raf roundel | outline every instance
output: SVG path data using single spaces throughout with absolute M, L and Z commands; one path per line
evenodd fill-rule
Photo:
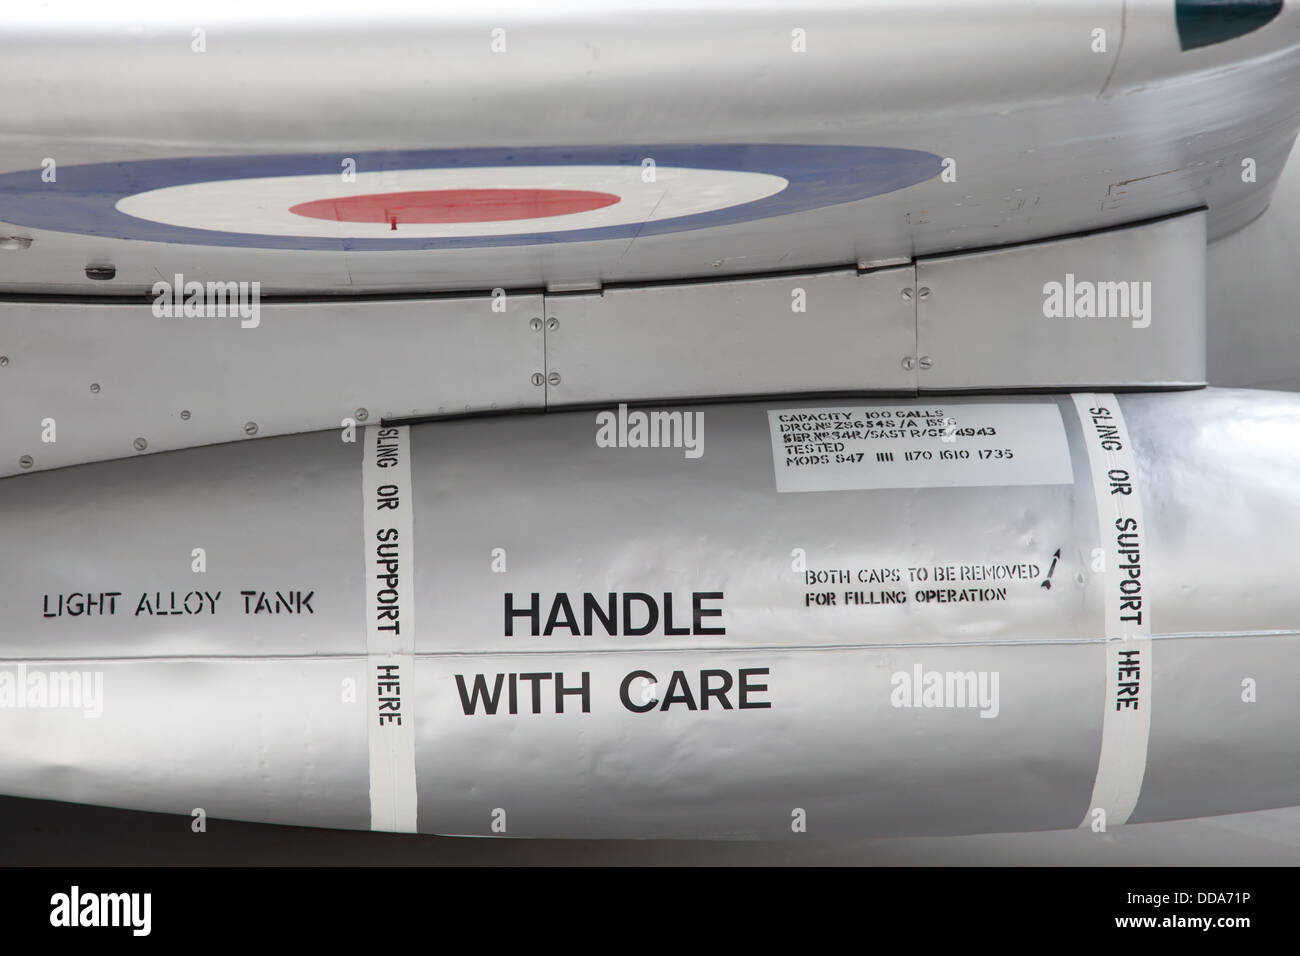
M 56 183 L 41 183 L 39 170 L 0 175 L 0 218 L 18 225 L 86 235 L 176 244 L 312 250 L 367 251 L 490 247 L 626 239 L 694 230 L 800 213 L 889 193 L 929 179 L 941 171 L 941 157 L 923 151 L 878 147 L 740 144 L 506 149 L 459 149 L 147 160 L 62 167 Z

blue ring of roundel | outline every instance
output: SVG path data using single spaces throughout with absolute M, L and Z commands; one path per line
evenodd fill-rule
M 41 170 L 27 170 L 0 175 L 0 220 L 39 229 L 119 239 L 213 246 L 346 251 L 386 251 L 509 246 L 635 238 L 720 226 L 797 213 L 887 194 L 922 182 L 942 172 L 942 157 L 920 150 L 880 147 L 773 144 L 690 144 L 601 147 L 473 148 L 163 159 L 58 167 L 56 182 L 42 182 Z M 635 222 L 595 228 L 513 235 L 390 239 L 275 236 L 189 228 L 145 220 L 118 212 L 115 204 L 126 196 L 171 186 L 246 178 L 340 174 L 344 158 L 353 158 L 358 172 L 412 169 L 566 165 L 642 165 L 649 158 L 658 166 L 771 173 L 786 178 L 788 186 L 772 196 L 711 211 L 652 222 Z

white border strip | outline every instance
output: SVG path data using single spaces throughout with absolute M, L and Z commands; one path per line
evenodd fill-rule
M 363 431 L 363 466 L 365 586 L 367 631 L 366 700 L 369 749 L 369 787 L 372 831 L 416 832 L 417 803 L 413 701 L 415 630 L 413 592 L 413 510 L 408 427 L 367 426 Z
M 1105 596 L 1106 690 L 1100 758 L 1089 808 L 1080 826 L 1102 830 L 1106 824 L 1126 824 L 1139 798 L 1146 765 L 1151 715 L 1152 653 L 1149 606 L 1143 559 L 1146 555 L 1144 520 L 1130 439 L 1116 396 L 1108 393 L 1085 393 L 1072 395 L 1082 427 L 1095 497 L 1105 566 L 1101 574 Z

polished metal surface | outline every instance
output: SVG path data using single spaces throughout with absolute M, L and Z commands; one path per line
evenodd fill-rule
M 545 366 L 543 333 L 530 325 L 544 309 L 540 293 L 497 296 L 260 304 L 257 325 L 237 317 L 157 317 L 149 305 L 0 301 L 0 341 L 9 361 L 0 371 L 0 444 L 11 451 L 0 458 L 0 475 L 196 446 L 331 428 L 395 418 L 545 407 L 545 389 L 532 384 L 531 375 Z M 22 455 L 34 459 L 30 469 L 21 468 Z
M 1286 707 L 1297 676 L 1290 662 L 1294 625 L 1273 626 L 1295 609 L 1283 606 L 1291 591 L 1287 550 L 1293 538 L 1293 415 L 1280 414 L 1294 403 L 1284 395 L 1279 406 L 1238 392 L 1238 400 L 1213 407 L 1182 401 L 1186 396 L 1168 396 L 1173 405 L 1150 395 L 1140 401 L 1154 410 L 1149 418 L 1131 412 L 1135 399 L 1123 398 L 1130 426 L 1147 450 L 1157 451 L 1169 462 L 1144 477 L 1165 480 L 1168 502 L 1146 502 L 1164 533 L 1165 556 L 1174 553 L 1179 571 L 1164 583 L 1157 625 L 1161 630 L 1182 629 L 1174 638 L 1158 640 L 1157 700 L 1152 736 L 1165 742 L 1144 779 L 1144 800 L 1132 822 L 1232 809 L 1244 795 L 1259 803 L 1285 808 L 1112 829 L 1107 835 L 1077 829 L 918 838 L 893 836 L 906 830 L 875 828 L 886 835 L 863 841 L 823 840 L 822 822 L 815 814 L 803 839 L 779 844 L 572 840 L 569 844 L 528 839 L 452 840 L 221 824 L 210 841 L 191 834 L 186 812 L 203 805 L 215 818 L 239 816 L 292 822 L 365 828 L 369 824 L 365 790 L 356 783 L 366 770 L 365 729 L 340 694 L 353 674 L 352 625 L 332 621 L 340 607 L 362 601 L 360 581 L 326 574 L 339 588 L 323 627 L 306 618 L 251 618 L 257 626 L 210 628 L 183 616 L 150 618 L 161 661 L 128 659 L 100 664 L 98 657 L 114 653 L 114 644 L 120 638 L 130 652 L 147 642 L 145 626 L 121 628 L 109 619 L 83 619 L 83 640 L 71 628 L 59 631 L 51 646 L 67 648 L 108 673 L 111 731 L 86 728 L 91 722 L 74 713 L 4 714 L 5 774 L 15 762 L 21 788 L 46 800 L 7 799 L 10 857 L 40 864 L 121 862 L 123 845 L 132 846 L 131 860 L 245 862 L 278 857 L 279 862 L 1082 863 L 1092 865 L 1294 864 L 1300 843 L 1293 780 L 1297 777 L 1294 747 L 1264 752 L 1273 730 L 1280 726 L 1293 740 L 1298 727 Z M 359 515 L 353 520 L 354 475 L 360 470 L 356 454 L 334 455 L 334 444 L 313 439 L 246 441 L 244 420 L 234 415 L 232 434 L 239 444 L 200 452 L 190 464 L 178 470 L 171 455 L 0 482 L 8 497 L 13 489 L 25 489 L 0 519 L 0 535 L 15 544 L 4 571 L 31 593 L 47 580 L 81 581 L 84 588 L 116 586 L 112 570 L 141 568 L 155 576 L 165 595 L 174 589 L 182 603 L 192 580 L 203 579 L 191 569 L 191 549 L 174 544 L 194 531 L 196 539 L 224 541 L 223 557 L 208 566 L 218 585 L 243 587 L 242 573 L 230 574 L 232 565 L 262 579 L 298 566 L 317 578 L 340 548 L 338 526 L 346 524 L 349 542 L 361 527 Z M 1209 246 L 1210 380 L 1215 385 L 1300 389 L 1295 362 L 1298 326 L 1288 278 L 1295 268 L 1297 183 L 1293 161 L 1271 210 L 1243 230 Z M 1263 101 L 1239 73 L 1253 70 L 1276 33 L 1244 38 L 1208 52 L 1220 74 L 1213 82 L 1199 83 L 1186 99 L 1171 90 L 1149 97 L 1144 85 L 1177 82 L 1169 78 L 1183 63 L 1172 34 L 1126 32 L 1121 59 L 1103 96 L 1120 95 L 1150 103 L 1168 95 L 1181 104 L 1171 116 L 1161 108 L 1149 108 L 1150 134 L 1139 125 L 1136 136 L 1127 139 L 1160 160 L 1147 168 L 1158 175 L 1126 184 L 1124 173 L 1110 181 L 1120 202 L 1157 196 L 1175 203 L 1196 170 L 1182 170 L 1183 157 L 1198 150 L 1201 133 L 1222 145 L 1242 141 L 1248 147 L 1272 139 L 1274 112 L 1253 130 L 1244 116 Z M 44 57 L 27 57 L 27 70 L 46 71 L 45 90 L 59 75 L 76 75 L 75 57 L 92 57 L 101 65 L 73 80 L 82 87 L 40 102 L 24 123 L 32 128 L 57 126 L 59 111 L 86 108 L 77 123 L 95 122 L 106 137 L 87 145 L 80 161 L 98 161 L 126 147 L 109 142 L 121 128 L 110 120 L 123 104 L 82 94 L 82 89 L 126 83 L 131 85 L 134 123 L 148 115 L 153 98 L 168 96 L 167 84 L 153 85 L 133 78 L 134 62 L 148 62 L 137 47 L 134 60 L 110 54 L 117 45 L 95 46 L 89 27 L 86 41 L 65 57 L 68 46 L 51 40 Z M 84 270 L 92 262 L 86 240 L 71 235 L 45 235 L 43 256 L 32 257 L 31 235 L 9 235 L 13 227 L 0 227 L 0 278 L 30 283 L 32 292 L 79 282 L 83 293 L 105 294 L 115 287 L 112 281 L 84 282 Z M 302 293 L 337 287 L 338 271 L 327 255 L 270 252 L 238 256 L 240 267 L 276 261 L 275 273 L 300 284 Z M 733 751 L 708 750 L 677 738 L 670 763 L 658 763 L 662 778 L 646 784 L 651 792 L 673 785 L 672 767 L 706 757 L 732 776 L 743 775 L 765 756 L 753 749 L 765 740 L 737 742 Z M 39 8 L 6 10 L 0 30 L 11 36 L 21 16 L 34 20 L 57 6 L 71 10 L 67 25 L 40 27 L 47 34 L 83 29 L 87 23 L 109 37 L 119 28 L 96 19 L 122 10 L 143 20 L 146 4 L 129 1 L 111 8 L 49 3 Z M 231 250 L 164 250 L 116 240 L 111 245 L 116 263 L 153 260 L 158 252 L 187 271 L 215 263 L 205 277 L 232 278 L 223 259 Z M 4 611 L 21 624 L 4 631 L 4 645 L 44 653 L 39 642 L 45 619 L 32 615 L 26 596 L 17 592 L 0 595 Z M 361 290 L 379 272 L 388 280 L 402 276 L 423 288 L 420 270 L 432 264 L 440 283 L 462 278 L 432 260 L 446 260 L 447 252 L 389 272 L 391 258 L 383 253 L 358 272 Z M 213 74 L 203 100 L 216 108 L 192 123 L 222 123 L 221 134 L 228 143 L 236 142 L 239 124 L 232 119 L 229 74 Z M 210 649 L 215 655 L 233 640 L 238 646 L 267 644 L 267 656 L 239 656 L 221 665 L 232 673 L 184 656 L 186 647 Z M 502 836 L 525 836 L 537 826 L 536 802 L 531 793 L 510 797 L 510 827 Z M 437 809 L 459 817 L 466 832 L 484 833 L 484 818 L 474 800 L 439 800 Z M 1167 3 L 1127 3 L 1123 21 L 1138 25 L 1145 18 L 1157 29 L 1168 24 L 1172 14 Z M 536 548 L 565 548 L 568 537 L 604 533 L 584 520 L 580 508 L 564 505 L 564 513 L 576 516 L 574 528 L 552 529 L 553 539 Z M 1199 170 L 1220 192 L 1232 184 L 1232 162 L 1241 163 L 1231 149 Z M 1085 138 L 1055 152 L 1086 179 L 1094 173 L 1081 158 L 1097 145 Z M 2 390 L 13 338 L 0 335 L 0 421 L 18 400 L 12 390 Z M 120 806 L 155 806 L 159 814 L 125 813 L 63 803 L 62 800 L 110 801 Z M 849 739 L 834 737 L 849 755 L 875 746 L 875 723 Z M 156 32 L 163 42 L 186 41 L 192 25 L 180 23 Z M 1045 746 L 1035 762 L 1039 773 L 1060 767 L 1063 758 Z M 1260 698 L 1255 704 L 1240 699 L 1242 674 L 1259 681 Z M 1035 93 L 1029 88 L 1012 89 L 1005 106 L 1015 114 Z M 1294 89 L 1294 70 L 1267 68 L 1278 82 L 1272 93 Z M 188 121 L 186 103 L 157 121 L 177 131 Z M 319 648 L 322 656 L 299 664 L 296 658 L 282 661 L 274 651 L 287 648 L 290 653 Z M 388 82 L 386 67 L 370 68 L 361 94 Z M 603 749 L 575 771 L 579 775 L 614 762 Z M 737 264 L 708 258 L 706 246 L 698 258 L 700 266 L 723 273 Z M 0 114 L 19 109 L 44 93 L 28 89 L 28 98 L 0 102 Z M 608 573 L 611 580 L 630 579 L 636 561 L 631 556 Z M 517 765 L 535 773 L 534 762 L 553 754 L 542 744 Z M 130 362 L 116 357 L 108 338 L 94 364 L 114 357 L 113 366 L 132 369 Z M 1042 703 L 1039 714 L 1052 723 L 1064 712 L 1056 699 Z M 551 292 L 577 284 L 598 291 L 599 281 L 547 281 Z M 326 127 L 332 120 L 320 114 L 297 130 L 295 136 Z M 713 834 L 734 831 L 741 814 L 724 814 Z M 149 349 L 138 351 L 134 375 L 147 380 Z M 269 114 L 276 112 L 270 101 L 258 102 L 256 89 L 248 91 L 248 106 Z M 274 15 L 288 4 L 259 2 L 256 12 L 240 16 Z M 657 819 L 648 799 L 624 789 L 623 798 L 643 802 L 644 819 Z M 1004 154 L 1040 146 L 1030 139 L 1002 144 Z M 1244 115 L 1225 126 L 1217 118 L 1229 103 Z M 119 690 L 133 699 L 130 715 L 114 711 Z M 1235 637 L 1201 636 L 1201 619 Z M 566 502 L 568 491 L 545 484 L 547 500 Z M 263 90 L 283 89 L 285 77 L 263 76 Z M 312 4 L 313 13 L 339 15 L 330 0 Z M 902 71 L 934 66 L 916 52 Z M 132 275 L 146 291 L 156 275 L 147 270 Z M 1208 117 L 1204 129 L 1188 133 L 1188 118 Z M 503 540 L 532 542 L 525 526 Z M 88 328 L 102 309 L 80 308 Z M 1056 676 L 1054 663 L 1035 672 L 1036 680 Z M 222 10 L 205 10 L 207 23 L 222 23 Z M 1161 141 L 1157 130 L 1185 131 L 1176 139 Z M 629 254 L 638 264 L 645 244 L 638 239 Z M 61 383 L 36 383 L 59 399 Z M 512 462 L 522 484 L 528 481 L 527 465 Z M 267 379 L 241 383 L 261 395 Z M 0 138 L 8 147 L 14 128 L 0 125 Z M 52 242 L 70 240 L 55 263 Z M 93 404 L 73 409 L 77 418 L 97 412 Z M 242 605 L 242 596 L 228 591 L 220 601 Z M 421 83 L 421 70 L 402 67 L 407 78 Z M 1263 633 L 1238 634 L 1236 628 L 1258 624 Z M 820 243 L 819 233 L 807 230 L 799 241 Z M 591 562 L 582 563 L 585 579 L 597 581 Z M 14 522 L 18 509 L 30 509 L 32 520 Z M 8 62 L 14 62 L 20 42 L 4 49 Z M 1261 169 L 1260 191 L 1272 187 L 1267 183 L 1268 162 Z M 893 771 L 899 758 L 889 753 L 881 763 Z M 1113 164 L 1109 144 L 1094 153 Z M 975 224 L 990 210 L 966 210 Z M 872 495 L 853 491 L 837 497 L 860 500 Z M 144 480 L 149 467 L 162 464 L 157 478 Z M 1053 75 L 1045 66 L 1033 80 L 1050 81 Z M 666 546 L 657 553 L 665 566 L 673 553 Z M 34 575 L 27 578 L 15 570 L 30 562 Z M 721 436 L 712 425 L 705 430 L 710 444 Z M 1016 52 L 1030 58 L 1035 54 L 1032 42 Z M 510 550 L 509 577 L 516 570 L 516 550 Z M 789 260 L 798 261 L 802 248 L 789 247 Z M 147 453 L 155 449 L 156 429 L 151 428 Z M 418 429 L 422 441 L 441 428 Z M 1253 577 L 1256 568 L 1265 567 L 1267 581 Z M 1075 189 L 1075 183 L 1056 183 L 1057 191 Z M 1047 129 L 1048 138 L 1061 137 L 1061 127 Z M 326 343 L 313 341 L 302 348 L 321 350 Z M 1092 774 L 1077 774 L 1085 791 Z M 1011 71 L 1016 56 L 1003 56 L 1004 65 Z M 407 135 L 390 122 L 385 133 Z M 554 761 L 568 770 L 582 761 Z M 79 527 L 89 535 L 84 546 L 78 543 Z M 521 791 L 507 782 L 500 787 L 513 795 Z M 918 806 L 934 799 L 919 790 Z M 829 698 L 825 706 L 842 706 L 841 697 Z M 906 526 L 899 548 L 910 547 Z M 355 631 L 364 632 L 364 619 L 359 613 Z M 208 518 L 196 518 L 205 509 L 218 509 Z M 272 496 L 269 485 L 279 486 L 284 495 Z M 332 417 L 336 399 L 325 396 Z M 149 12 L 165 15 L 170 3 Z M 571 548 L 577 564 L 584 549 Z M 214 456 L 230 456 L 227 468 Z M 759 527 L 766 517 L 748 516 Z M 43 135 L 27 141 L 39 148 Z M 863 207 L 879 206 L 883 200 L 870 200 Z M 538 453 L 535 445 L 524 445 L 530 455 Z M 769 230 L 775 246 L 780 230 Z M 1092 707 L 1077 712 L 1091 719 Z M 38 454 L 57 448 L 41 444 Z M 942 296 L 926 299 L 939 307 Z M 525 249 L 527 259 L 543 259 Z
M 795 8 L 730 0 L 664 4 L 569 0 L 560 6 L 496 0 L 467 9 L 448 3 L 313 4 L 310 24 L 290 17 L 284 3 L 188 5 L 183 13 L 166 4 L 134 0 L 111 8 L 82 2 L 7 11 L 0 25 L 0 48 L 9 94 L 0 106 L 0 173 L 23 173 L 21 195 L 40 198 L 45 159 L 73 177 L 79 165 L 187 157 L 250 157 L 308 153 L 338 161 L 363 151 L 380 175 L 394 150 L 438 147 L 625 147 L 632 163 L 659 150 L 742 144 L 865 146 L 919 150 L 955 163 L 953 179 L 941 175 L 884 195 L 769 218 L 624 239 L 409 251 L 320 251 L 180 245 L 59 231 L 38 221 L 4 224 L 0 206 L 0 234 L 32 242 L 0 249 L 0 291 L 112 295 L 145 293 L 158 276 L 183 271 L 201 280 L 258 279 L 269 294 L 554 287 L 824 268 L 1023 242 L 1125 224 L 1205 205 L 1211 239 L 1238 228 L 1264 210 L 1300 121 L 1300 7 L 1290 3 L 1271 24 L 1228 42 L 1180 51 L 1172 0 L 1084 2 L 820 1 Z M 116 270 L 112 281 L 88 280 L 85 267 L 110 262 Z M 204 52 L 194 51 L 196 29 L 206 30 Z
M 415 680 L 403 693 L 416 722 L 420 831 L 518 836 L 790 837 L 797 809 L 811 838 L 1074 828 L 1089 802 L 1104 711 L 1105 652 L 1099 518 L 1079 419 L 1068 397 L 893 399 L 884 404 L 957 420 L 985 406 L 1044 404 L 1059 409 L 1073 483 L 777 493 L 767 410 L 809 408 L 809 401 L 703 406 L 703 455 L 691 459 L 679 448 L 601 447 L 593 411 L 412 426 L 414 500 Z M 360 447 L 329 431 L 3 479 L 0 535 L 26 545 L 0 554 L 2 668 L 103 671 L 102 713 L 0 707 L 0 764 L 8 793 L 174 812 L 351 828 L 367 826 L 364 692 L 366 629 Z M 1282 393 L 1211 390 L 1118 397 L 1130 433 L 1146 529 L 1142 582 L 1155 653 L 1148 762 L 1135 822 L 1291 805 L 1300 800 L 1293 755 L 1300 705 L 1288 690 L 1300 677 L 1300 619 L 1283 550 L 1300 532 L 1295 496 L 1300 400 Z M 951 567 L 1032 565 L 1038 573 L 1000 583 L 1006 598 L 972 602 L 917 601 L 912 582 L 905 603 L 810 603 L 809 593 L 894 590 L 891 585 L 808 584 L 807 572 Z M 652 632 L 578 635 L 563 625 L 533 637 L 526 615 L 513 636 L 504 634 L 504 594 L 526 606 L 537 591 L 542 627 L 556 593 L 675 595 L 674 625 L 697 633 Z M 916 669 L 999 673 L 1002 694 L 994 720 L 967 708 L 900 708 L 890 700 L 895 676 Z M 546 682 L 534 715 L 526 678 L 520 678 L 517 714 L 465 714 L 455 675 L 562 674 L 569 689 L 589 674 L 590 714 L 570 695 L 561 714 Z M 738 672 L 766 668 L 752 699 L 772 707 L 729 708 L 676 705 L 635 714 L 619 701 L 622 680 L 643 669 L 659 686 L 631 685 L 634 702 L 670 699 L 677 670 L 700 702 L 701 670 Z M 115 613 L 57 614 L 71 594 L 119 592 Z M 691 621 L 692 592 L 721 593 L 722 616 Z M 990 439 L 961 437 L 953 449 L 979 448 Z M 192 549 L 204 548 L 207 570 L 196 571 Z M 308 591 L 312 610 L 290 609 Z
M 1190 387 L 1206 384 L 1205 213 L 1196 212 L 1143 226 L 953 257 L 923 258 L 916 262 L 916 284 L 931 291 L 916 307 L 917 352 L 932 360 L 916 377 L 920 390 L 972 390 L 1006 388 L 1056 388 L 1147 386 Z
M 257 318 L 160 316 L 152 304 L 0 300 L 0 444 L 12 450 L 0 463 L 0 476 L 236 440 L 394 420 L 622 402 L 822 393 L 911 393 L 975 389 L 1199 386 L 1205 382 L 1204 212 L 1129 228 L 957 257 L 922 258 L 913 267 L 784 274 L 758 278 L 622 286 L 582 293 L 512 293 L 260 303 Z M 1124 283 L 1123 306 L 1146 310 L 1145 318 L 1045 316 L 1045 285 L 1069 276 L 1083 284 Z
M 915 391 L 917 376 L 903 367 L 902 360 L 915 354 L 915 304 L 902 296 L 913 287 L 914 270 L 902 267 L 862 274 L 846 271 L 718 282 L 614 288 L 596 294 L 546 295 L 546 312 L 556 323 L 546 331 L 547 368 L 560 374 L 559 384 L 546 390 L 548 406 L 615 401 L 664 400 L 825 391 Z

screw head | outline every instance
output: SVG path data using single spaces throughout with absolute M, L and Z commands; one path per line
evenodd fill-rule
M 917 290 L 917 297 L 922 300 L 928 299 L 932 291 L 927 287 L 922 287 Z
M 530 321 L 530 327 L 534 332 L 542 330 L 542 321 L 540 317 L 533 317 Z
M 931 357 L 923 355 L 919 357 L 918 362 L 920 369 L 927 370 L 932 367 L 932 362 Z
M 244 424 L 244 431 L 246 435 L 253 436 L 258 433 L 258 425 L 254 422 L 250 421 Z
M 89 387 L 90 391 L 94 394 L 98 394 L 101 390 L 101 386 L 97 383 L 92 383 Z
M 361 407 L 354 412 L 354 417 L 356 421 L 363 422 L 367 420 L 369 416 L 368 409 Z
M 542 386 L 546 380 L 541 372 L 532 373 L 531 379 L 533 386 Z
M 19 460 L 20 467 L 24 469 L 28 469 L 32 467 L 34 463 L 32 456 L 28 455 L 23 455 Z
M 913 290 L 909 287 L 910 288 L 905 288 L 900 292 L 901 298 L 905 301 L 910 301 L 913 297 Z
M 559 325 L 558 319 L 554 317 L 550 317 L 547 321 L 546 326 L 549 331 L 554 331 L 558 329 Z
M 553 386 L 560 384 L 561 378 L 560 374 L 557 372 L 551 372 L 547 377 L 547 383 Z
M 911 356 L 907 356 L 902 359 L 901 364 L 902 368 L 911 371 L 915 366 L 915 359 Z
M 144 452 L 148 446 L 147 440 L 143 437 L 136 437 L 133 442 L 133 446 L 137 452 Z
M 87 278 L 94 280 L 110 280 L 114 278 L 116 274 L 116 270 L 114 265 L 110 263 L 94 263 L 86 265 L 84 272 Z
M 9 363 L 9 358 L 6 356 L 0 355 L 0 367 L 6 367 Z
M 186 421 L 190 420 L 191 416 L 191 412 L 187 409 L 180 412 L 180 418 Z

